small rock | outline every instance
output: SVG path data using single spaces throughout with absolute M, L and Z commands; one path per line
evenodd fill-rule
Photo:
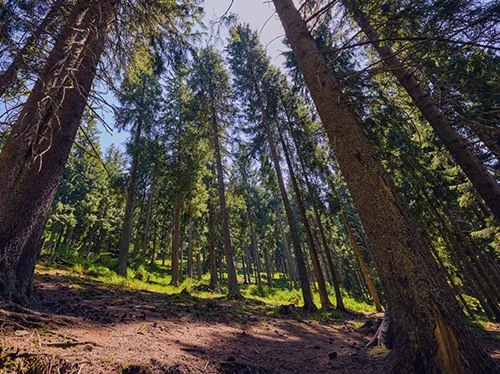
M 333 351 L 329 353 L 328 354 L 329 359 L 333 359 L 337 358 L 338 355 L 337 352 Z

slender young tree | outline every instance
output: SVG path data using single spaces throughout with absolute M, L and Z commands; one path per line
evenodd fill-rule
M 402 373 L 425 372 L 494 372 L 498 371 L 486 353 L 481 349 L 464 320 L 460 308 L 444 278 L 438 270 L 435 262 L 422 240 L 406 208 L 402 203 L 371 145 L 350 108 L 333 72 L 326 62 L 292 0 L 273 0 L 298 64 L 322 121 L 367 233 L 379 272 L 384 284 L 393 320 L 395 339 L 394 347 L 389 356 L 389 371 Z

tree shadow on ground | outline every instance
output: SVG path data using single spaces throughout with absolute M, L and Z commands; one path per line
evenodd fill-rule
M 345 319 L 323 324 L 296 315 L 276 317 L 272 315 L 272 306 L 254 300 L 228 301 L 223 298 L 199 299 L 185 291 L 173 295 L 157 292 L 127 289 L 86 278 L 66 275 L 40 274 L 36 277 L 34 293 L 38 303 L 30 309 L 0 303 L 0 322 L 12 321 L 12 330 L 4 335 L 5 343 L 42 357 L 63 357 L 80 373 L 233 373 L 371 373 L 383 366 L 384 351 L 362 349 L 371 335 L 355 330 L 353 320 Z M 500 357 L 499 342 L 488 341 L 488 347 Z M 39 328 L 30 332 L 19 335 L 19 329 Z M 44 328 L 54 329 L 54 333 L 38 334 Z

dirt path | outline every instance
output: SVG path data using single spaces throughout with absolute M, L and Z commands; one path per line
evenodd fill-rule
M 14 370 L 12 362 L 2 364 L 15 372 L 21 372 L 31 365 L 47 372 L 76 373 L 313 373 L 372 373 L 383 364 L 384 353 L 376 349 L 365 350 L 361 348 L 370 339 L 371 333 L 357 331 L 360 321 L 344 320 L 326 324 L 300 319 L 293 310 L 291 316 L 275 318 L 270 315 L 272 308 L 259 302 L 228 302 L 224 300 L 206 300 L 193 297 L 186 293 L 176 295 L 124 290 L 87 280 L 59 275 L 38 274 L 36 284 L 36 296 L 41 304 L 33 311 L 0 304 L 1 345 L 3 349 L 3 356 L 20 365 Z M 487 339 L 486 343 L 491 353 L 500 358 L 499 342 Z

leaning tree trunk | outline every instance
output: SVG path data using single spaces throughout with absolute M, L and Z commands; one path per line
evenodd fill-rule
M 406 208 L 399 198 L 391 181 L 384 171 L 372 144 L 368 140 L 341 90 L 334 73 L 320 52 L 305 23 L 295 6 L 293 0 L 273 0 L 298 64 L 318 111 L 364 226 L 388 299 L 388 307 L 392 314 L 394 333 L 394 347 L 388 358 L 388 372 L 411 373 L 431 373 L 498 372 L 491 360 L 481 348 L 465 322 L 459 306 L 444 278 L 438 271 L 436 263 L 426 248 Z
M 47 33 L 49 27 L 54 23 L 57 13 L 61 11 L 66 0 L 59 0 L 53 4 L 51 8 L 44 18 L 31 35 L 27 38 L 23 47 L 17 53 L 8 67 L 0 76 L 0 97 L 2 97 L 9 88 L 15 85 L 18 73 L 27 63 L 36 48 L 35 48 L 42 36 Z
M 262 120 L 275 170 L 282 199 L 286 215 L 290 229 L 291 238 L 296 260 L 299 279 L 304 300 L 304 308 L 308 310 L 312 311 L 317 309 L 313 301 L 309 279 L 305 262 L 296 225 L 290 205 L 284 183 L 278 156 L 271 130 L 269 120 L 262 98 L 260 90 L 256 81 L 255 85 L 257 96 L 262 115 Z
M 302 221 L 303 226 L 305 230 L 308 245 L 310 252 L 314 273 L 317 281 L 322 309 L 328 309 L 332 307 L 332 305 L 329 299 L 324 275 L 322 270 L 318 253 L 313 237 L 311 229 L 304 206 L 301 194 L 295 174 L 291 159 L 290 158 L 288 150 L 283 137 L 281 137 L 281 142 L 287 165 L 292 183 L 292 188 L 293 188 Z
M 231 241 L 229 223 L 229 216 L 226 202 L 224 180 L 222 160 L 220 146 L 219 131 L 215 112 L 214 111 L 212 121 L 212 132 L 216 162 L 219 200 L 220 212 L 222 220 L 223 241 L 225 258 L 226 260 L 226 268 L 228 276 L 228 289 L 229 287 L 228 297 L 235 299 L 241 298 L 236 273 L 233 256 L 233 251 Z
M 455 160 L 469 179 L 496 218 L 500 222 L 500 186 L 470 149 L 470 145 L 452 126 L 446 117 L 432 100 L 419 82 L 392 51 L 389 47 L 381 45 L 379 34 L 371 25 L 367 16 L 350 1 L 347 1 L 347 8 L 352 10 L 354 19 L 377 51 L 384 62 L 398 80 L 424 116 Z
M 25 303 L 30 296 L 35 264 L 41 249 L 41 237 L 56 189 L 59 183 L 78 129 L 105 42 L 108 29 L 115 19 L 118 0 L 92 1 L 79 0 L 75 5 L 68 24 L 62 31 L 47 59 L 45 66 L 33 88 L 0 154 L 0 263 L 0 297 Z

